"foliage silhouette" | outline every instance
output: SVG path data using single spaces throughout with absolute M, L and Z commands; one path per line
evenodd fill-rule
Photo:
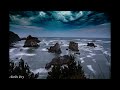
M 83 71 L 81 66 L 79 62 L 78 61 L 78 66 L 75 60 L 75 57 L 70 55 L 70 63 L 67 63 L 69 64 L 62 66 L 64 65 L 60 66 L 59 64 L 53 65 L 52 69 L 50 69 L 52 70 L 48 72 L 47 80 L 48 79 L 87 79 L 84 74 L 84 71 Z
M 15 65 L 17 64 L 12 61 L 9 62 L 9 76 L 24 76 L 24 79 L 37 79 L 39 75 L 39 73 L 35 74 L 34 73 L 30 71 L 30 68 L 27 63 L 25 63 L 23 59 L 21 59 L 18 65 L 19 66 Z

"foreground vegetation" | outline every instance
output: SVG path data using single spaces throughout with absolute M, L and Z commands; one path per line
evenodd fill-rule
M 72 55 L 71 58 L 70 63 L 66 64 L 68 65 L 61 66 L 57 64 L 58 65 L 53 65 L 52 70 L 49 72 L 48 73 L 47 79 L 87 79 L 84 74 L 84 71 L 83 71 L 81 66 L 79 62 L 78 61 L 78 65 L 77 66 L 77 62 L 76 62 L 74 57 Z
M 77 65 L 77 61 L 76 63 L 75 59 L 72 55 L 71 58 L 70 63 L 69 63 L 65 65 L 60 66 L 59 64 L 53 65 L 52 69 L 48 73 L 47 79 L 87 79 L 84 74 L 84 71 L 83 71 L 81 66 L 79 62 L 78 63 Z M 37 79 L 39 75 L 39 72 L 38 74 L 34 74 L 34 73 L 30 71 L 30 68 L 27 63 L 24 63 L 24 60 L 21 59 L 19 63 L 18 64 L 17 66 L 13 61 L 10 61 L 9 63 L 9 67 L 10 65 L 9 70 L 9 76 L 23 76 L 25 80 L 26 79 Z
M 37 79 L 39 75 L 39 72 L 38 74 L 34 74 L 34 73 L 30 71 L 30 68 L 27 64 L 27 62 L 25 65 L 24 60 L 21 59 L 18 65 L 17 65 L 12 61 L 9 62 L 9 74 L 10 78 L 14 77 L 14 79 L 16 75 L 17 78 L 20 78 L 20 76 L 24 78 L 22 79 Z

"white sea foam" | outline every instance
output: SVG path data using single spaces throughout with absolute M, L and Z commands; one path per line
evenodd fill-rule
M 109 56 L 111 56 L 110 52 L 109 54 L 108 51 L 103 51 L 103 53 Z
M 87 44 L 85 43 L 79 43 L 78 46 L 79 46 L 79 50 L 87 51 L 92 53 L 93 47 L 87 47 Z
M 8 51 L 11 53 L 17 48 L 13 48 Z
M 24 43 L 18 43 L 13 46 L 20 47 L 24 46 Z
M 95 75 L 96 71 L 92 68 L 92 65 L 87 65 L 88 69 L 91 70 Z
M 96 60 L 94 59 L 91 60 L 96 63 Z
M 15 54 L 15 56 L 33 56 L 37 54 L 33 54 L 21 53 L 17 53 L 19 54 Z
M 18 60 L 22 59 L 22 57 L 21 55 L 18 59 L 20 59 Z
M 42 42 L 39 43 L 46 44 L 48 47 L 49 43 L 49 42 L 43 39 Z
M 80 41 L 88 41 L 88 39 L 83 39 Z
M 47 73 L 48 71 L 44 68 L 38 68 L 40 69 L 32 70 L 31 71 L 36 74 L 37 73 Z
M 86 57 L 81 57 L 80 59 L 81 63 L 84 63 L 84 58 Z
M 62 46 L 66 47 L 70 45 L 67 44 L 63 44 Z
M 49 45 L 55 45 L 53 44 L 58 43 L 62 46 L 68 46 L 69 45 L 67 41 L 65 40 L 50 40 L 49 43 Z
M 84 60 L 81 60 L 81 63 L 84 63 Z
M 44 48 L 42 49 L 40 50 L 42 51 L 49 51 L 45 48 Z
M 80 41 L 85 42 L 92 42 L 94 40 L 87 39 L 83 39 Z
M 98 46 L 93 49 L 94 50 L 103 50 L 103 46 L 97 45 Z
M 85 43 L 78 43 L 79 49 L 80 50 L 87 51 L 92 53 L 94 49 L 95 50 L 101 50 L 102 51 L 103 50 L 103 46 L 102 46 L 98 44 L 95 45 L 98 47 L 87 47 L 87 44 Z M 93 55 L 92 54 L 92 56 L 93 56 Z
M 87 55 L 87 57 L 93 57 L 91 55 Z
M 69 53 L 69 51 L 67 49 L 66 52 L 67 56 Z
M 59 43 L 59 40 L 50 40 L 48 43 L 48 45 L 54 45 L 55 43 Z
M 82 60 L 86 57 L 81 57 L 80 60 Z
M 26 50 L 30 49 L 28 47 L 24 47 L 20 49 Z
M 61 56 L 63 56 L 62 52 L 60 55 Z
M 107 54 L 108 54 L 108 51 L 105 51 L 102 53 Z
M 95 56 L 97 54 L 92 53 L 88 53 L 92 56 Z
M 84 43 L 78 43 L 78 46 L 84 46 L 85 45 L 86 46 L 88 44 Z
M 92 50 L 88 49 L 84 49 L 84 51 L 92 52 Z
M 59 40 L 50 40 L 49 43 L 52 43 L 59 42 Z

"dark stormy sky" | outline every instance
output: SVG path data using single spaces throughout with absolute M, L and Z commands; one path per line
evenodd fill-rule
M 30 35 L 41 37 L 87 37 L 104 38 L 110 38 L 110 18 L 109 14 L 105 12 L 87 11 L 10 11 L 9 14 L 9 19 L 10 31 L 12 31 L 16 33 L 21 37 L 22 37 L 32 34 Z

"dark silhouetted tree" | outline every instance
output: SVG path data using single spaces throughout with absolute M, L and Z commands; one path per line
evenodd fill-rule
M 70 61 L 67 65 L 63 66 L 58 65 L 60 64 L 54 65 L 53 66 L 50 72 L 48 72 L 47 80 L 48 79 L 87 79 L 84 74 L 84 70 L 83 72 L 82 67 L 78 61 L 78 66 L 75 60 L 75 57 L 70 55 Z
M 35 74 L 34 73 L 30 71 L 30 68 L 27 63 L 24 63 L 24 60 L 21 59 L 18 65 L 18 66 L 12 61 L 9 62 L 9 76 L 12 76 L 10 75 L 15 76 L 15 75 L 20 76 L 18 75 L 24 76 L 24 79 L 37 79 L 39 75 L 39 73 Z

